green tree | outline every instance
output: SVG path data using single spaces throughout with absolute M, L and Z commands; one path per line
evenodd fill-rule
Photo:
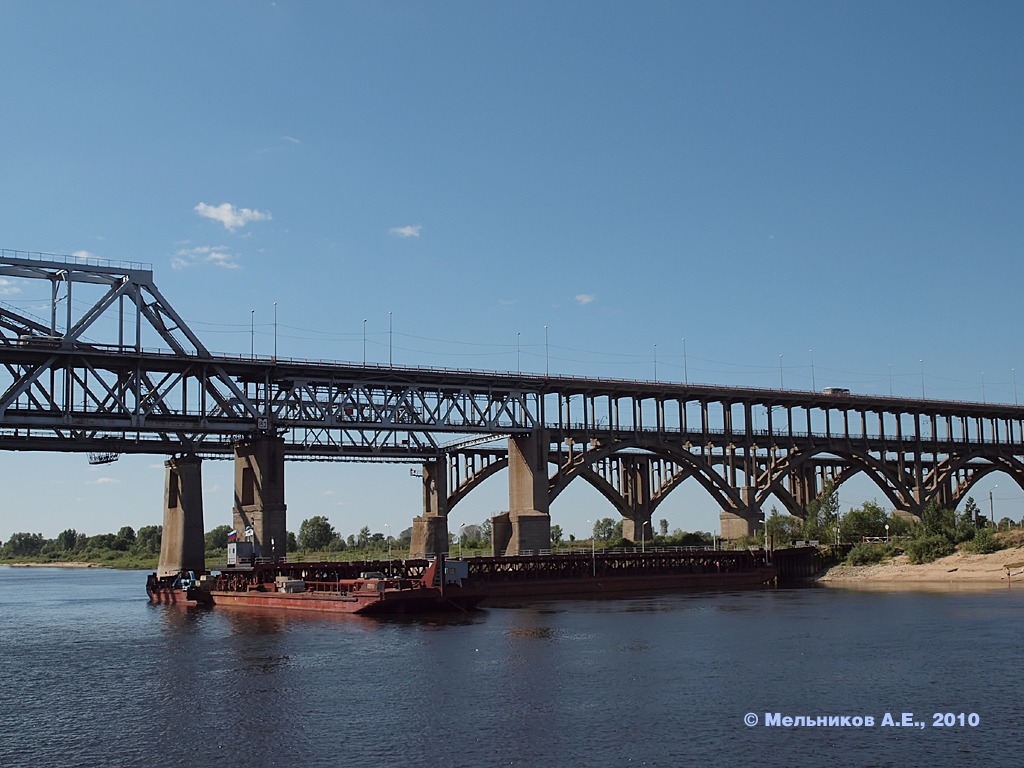
M 976 523 L 978 519 L 980 511 L 978 506 L 973 497 L 969 496 L 965 501 L 964 512 L 963 514 Z
M 46 541 L 41 534 L 37 533 L 18 532 L 13 534 L 4 545 L 3 550 L 3 555 L 11 557 L 26 557 L 33 556 L 39 553 Z
M 302 521 L 297 539 L 298 547 L 304 550 L 319 551 L 326 550 L 337 535 L 333 527 L 325 516 L 318 515 Z M 366 528 L 367 533 L 370 529 Z
M 926 535 L 943 537 L 952 544 L 958 542 L 958 528 L 955 510 L 943 508 L 935 501 L 926 506 L 921 515 L 922 523 Z
M 364 548 L 369 544 L 371 533 L 369 526 L 363 526 L 359 531 L 357 535 L 356 544 L 358 548 Z
M 659 519 L 659 528 L 661 537 L 665 537 L 668 535 L 669 527 L 669 523 L 667 519 Z
M 806 539 L 827 542 L 834 541 L 839 511 L 839 503 L 838 494 L 831 482 L 827 482 L 820 494 L 807 505 L 803 534 Z
M 886 525 L 889 521 L 889 514 L 879 505 L 873 501 L 867 501 L 859 508 L 851 508 L 843 517 L 841 521 L 841 540 L 854 543 L 861 542 L 864 537 L 884 537 L 886 533 Z
M 151 525 L 140 528 L 137 533 L 135 547 L 140 553 L 151 554 L 158 554 L 160 550 L 162 534 L 162 526 L 157 526 Z
M 288 531 L 286 535 L 286 552 L 294 552 L 298 551 L 298 545 L 296 535 L 294 532 Z
M 556 525 L 551 526 L 550 533 L 551 542 L 553 546 L 557 546 L 561 544 L 563 539 L 563 531 L 561 526 L 556 524 Z
M 769 541 L 773 548 L 781 548 L 790 545 L 794 540 L 802 536 L 803 522 L 790 514 L 780 514 L 774 505 L 765 525 L 768 533 Z
M 622 538 L 622 520 L 617 522 L 611 518 L 600 518 L 593 525 L 593 535 L 596 541 L 617 541 Z
M 56 546 L 60 551 L 69 552 L 75 551 L 76 546 L 78 539 L 78 533 L 73 529 L 67 529 L 58 534 L 56 541 Z
M 94 550 L 107 550 L 114 549 L 115 535 L 111 533 L 93 535 L 87 539 L 86 548 Z
M 208 551 L 222 551 L 226 549 L 228 544 L 228 534 L 234 529 L 229 525 L 220 525 L 205 534 L 205 549 Z

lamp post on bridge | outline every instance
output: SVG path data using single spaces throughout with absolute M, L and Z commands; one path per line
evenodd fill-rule
M 545 340 L 545 375 L 548 376 L 550 375 L 549 361 L 549 346 L 548 327 L 547 325 L 544 326 Z
M 990 508 L 990 521 L 994 524 L 996 523 L 994 515 L 994 510 L 993 491 L 999 486 L 995 484 L 989 492 Z M 998 531 L 998 524 L 997 529 Z

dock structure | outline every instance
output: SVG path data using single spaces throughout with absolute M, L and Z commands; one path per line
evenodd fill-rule
M 201 568 L 195 532 L 202 530 L 201 461 L 229 459 L 236 464 L 233 528 L 263 556 L 279 557 L 286 537 L 285 462 L 294 460 L 388 462 L 418 466 L 423 482 L 423 504 L 413 523 L 413 555 L 440 550 L 449 538 L 448 515 L 460 501 L 496 472 L 508 475 L 508 506 L 493 519 L 495 555 L 549 549 L 553 503 L 572 481 L 581 480 L 595 487 L 623 519 L 623 535 L 637 542 L 652 538 L 651 519 L 660 503 L 686 480 L 695 479 L 721 511 L 721 533 L 728 540 L 750 535 L 763 528 L 765 500 L 772 496 L 799 518 L 815 498 L 861 473 L 875 482 L 885 500 L 901 514 L 918 517 L 930 503 L 953 509 L 987 473 L 1003 471 L 1024 489 L 1024 406 L 861 395 L 839 387 L 808 391 L 301 360 L 211 353 L 158 289 L 149 265 L 0 250 L 0 277 L 48 281 L 53 299 L 49 317 L 36 317 L 0 303 L 0 450 L 81 452 L 104 464 L 129 453 L 166 456 L 165 527 L 169 541 L 161 567 Z

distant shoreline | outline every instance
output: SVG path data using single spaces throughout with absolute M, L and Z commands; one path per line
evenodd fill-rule
M 823 585 L 842 587 L 858 586 L 939 587 L 944 585 L 954 588 L 966 587 L 975 588 L 1011 588 L 1018 583 L 1024 589 L 1024 547 L 1015 547 L 984 555 L 957 553 L 923 564 L 911 564 L 905 554 L 878 564 L 861 566 L 841 565 L 833 566 L 815 581 Z
M 62 562 L 22 562 L 0 563 L 0 565 L 16 568 L 38 568 L 42 567 L 63 568 L 110 568 L 107 565 L 96 563 L 72 561 L 66 561 Z

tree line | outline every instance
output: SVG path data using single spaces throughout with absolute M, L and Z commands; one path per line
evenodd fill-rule
M 162 531 L 162 526 L 143 526 L 137 532 L 131 526 L 124 526 L 116 533 L 107 533 L 89 536 L 74 529 L 66 529 L 52 539 L 44 538 L 41 533 L 20 532 L 14 533 L 0 547 L 0 558 L 15 560 L 19 559 L 28 560 L 33 559 L 47 561 L 118 562 L 147 561 L 159 556 Z
M 827 484 L 823 492 L 808 505 L 806 517 L 802 519 L 786 514 L 780 514 L 774 507 L 765 524 L 769 544 L 774 547 L 787 547 L 798 541 L 818 541 L 821 545 L 848 546 L 847 562 L 867 565 L 904 552 L 912 563 L 924 563 L 951 554 L 958 548 L 971 553 L 986 554 L 1002 548 L 999 532 L 1017 526 L 1007 517 L 995 524 L 983 515 L 973 497 L 966 498 L 963 513 L 932 503 L 923 510 L 919 520 L 887 511 L 875 502 L 869 501 L 840 515 L 838 495 L 831 484 Z M 759 532 L 753 543 L 764 544 L 764 532 Z

